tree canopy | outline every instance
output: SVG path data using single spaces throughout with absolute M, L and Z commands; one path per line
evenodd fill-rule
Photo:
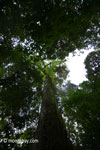
M 40 56 L 46 58 L 44 57 L 54 58 L 58 57 L 62 58 L 70 52 L 75 50 L 77 48 L 79 49 L 84 47 L 88 47 L 89 44 L 92 44 L 94 46 L 99 46 L 99 13 L 99 5 L 97 0 L 96 1 L 90 0 L 77 0 L 73 1 L 53 0 L 55 1 L 49 0 L 39 0 L 31 1 L 33 0 L 25 1 L 11 0 L 5 1 L 7 0 L 1 0 L 0 4 L 1 10 L 0 8 L 0 13 L 1 21 L 0 26 L 1 42 L 4 39 L 9 37 L 12 41 L 15 37 L 16 38 L 22 41 L 26 39 L 28 40 L 28 44 L 32 39 L 33 43 L 31 45 L 32 49 L 36 48 Z
M 61 84 L 66 77 L 68 71 L 64 64 L 64 59 L 68 54 L 76 49 L 87 48 L 90 46 L 94 46 L 95 48 L 99 48 L 100 44 L 100 33 L 99 29 L 100 23 L 100 8 L 98 0 L 33 0 L 0 0 L 0 131 L 1 133 L 0 138 L 23 138 L 27 137 L 31 138 L 35 137 L 37 124 L 39 119 L 40 109 L 43 97 L 44 80 L 47 75 L 51 78 L 56 87 Z M 5 145 L 1 145 L 1 149 L 9 149 L 13 148 L 18 149 L 25 148 L 27 149 L 27 145 L 24 144 L 25 147 L 21 147 L 15 144 L 10 144 L 6 143 Z M 87 57 L 88 72 L 94 72 L 93 67 L 91 70 L 90 56 L 88 61 Z M 83 84 L 87 87 L 97 82 L 95 82 L 91 83 L 91 81 Z M 97 60 L 95 57 L 98 58 L 98 62 L 99 64 L 99 52 L 97 57 L 93 55 L 92 60 Z M 50 62 L 49 65 L 45 62 Z M 56 98 L 57 98 L 57 93 L 55 94 Z M 95 68 L 97 72 L 98 69 Z M 91 87 L 90 91 L 93 89 Z M 87 76 L 90 78 L 90 75 Z M 98 73 L 99 76 L 99 70 Z
M 99 51 L 95 51 L 97 52 L 91 52 L 87 57 L 85 63 L 87 70 L 87 77 L 89 77 L 88 81 L 83 81 L 85 82 L 81 83 L 79 88 L 75 89 L 69 89 L 69 92 L 67 91 L 64 92 L 67 93 L 67 97 L 65 96 L 63 96 L 62 105 L 64 108 L 64 113 L 67 118 L 66 126 L 67 128 L 68 133 L 74 143 L 75 143 L 76 147 L 75 149 L 83 150 L 87 149 L 92 150 L 96 149 L 96 150 L 100 149 L 100 142 L 99 144 L 100 138 L 100 134 L 99 130 L 100 122 L 100 84 L 100 77 L 98 73 L 96 75 L 95 73 L 95 69 L 97 66 L 98 59 L 92 59 L 96 57 L 99 58 Z M 93 72 L 92 73 L 92 74 L 89 73 Z
M 95 51 L 89 54 L 85 61 L 87 71 L 87 75 L 88 79 L 92 80 L 91 79 L 91 78 L 95 78 L 100 76 L 100 51 L 98 50 L 99 51 Z

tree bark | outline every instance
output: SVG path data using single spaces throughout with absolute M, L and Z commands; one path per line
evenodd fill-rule
M 43 99 L 42 104 L 40 117 L 38 129 L 38 137 L 39 141 L 38 148 L 36 149 L 41 150 L 59 150 L 57 149 L 66 150 L 72 150 L 72 147 L 68 139 L 67 138 L 67 134 L 63 119 L 62 119 L 61 115 L 58 110 L 57 105 L 55 93 L 55 89 L 51 79 L 49 78 L 51 77 L 47 77 L 45 81 L 45 83 L 43 93 Z

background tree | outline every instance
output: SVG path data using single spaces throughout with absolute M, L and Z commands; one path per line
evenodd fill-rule
M 100 86 L 99 84 L 100 80 L 99 71 L 96 75 L 94 69 L 95 68 L 97 68 L 97 63 L 94 62 L 97 61 L 98 63 L 98 59 L 93 59 L 96 55 L 97 58 L 99 58 L 99 51 L 96 52 L 93 52 L 88 55 L 85 62 L 86 64 L 89 79 L 92 79 L 87 81 L 86 81 L 81 84 L 80 85 L 79 89 L 70 91 L 69 95 L 63 97 L 62 106 L 63 104 L 64 109 L 65 117 L 67 117 L 66 125 L 69 136 L 75 144 L 76 145 L 76 149 L 83 149 L 83 150 L 87 149 L 92 150 L 96 149 L 96 150 L 100 149 L 100 142 L 99 144 L 100 138 L 100 134 L 99 130 L 100 122 Z M 90 75 L 89 72 L 92 72 L 91 76 Z M 91 78 L 92 75 L 95 78 Z M 88 63 L 87 65 L 87 61 L 88 59 Z M 92 62 L 91 59 L 93 60 Z M 93 66 L 92 64 L 93 62 Z
M 88 56 L 85 61 L 85 65 L 87 70 L 87 76 L 89 80 L 90 80 L 94 78 L 98 78 L 100 75 L 100 51 L 99 50 L 97 51 L 91 52 Z

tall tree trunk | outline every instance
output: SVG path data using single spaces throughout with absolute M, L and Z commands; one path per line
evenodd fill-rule
M 66 150 L 72 150 L 71 146 L 68 141 L 67 136 L 66 128 L 65 127 L 64 122 L 58 110 L 57 105 L 55 93 L 55 89 L 53 85 L 52 81 L 48 76 L 45 81 L 44 89 L 43 94 L 43 98 L 41 111 L 38 132 L 39 143 L 38 146 L 38 150 L 59 150 L 57 149 Z

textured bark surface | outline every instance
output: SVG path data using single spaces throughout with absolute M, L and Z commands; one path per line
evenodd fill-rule
M 57 108 L 57 106 L 55 94 L 55 89 L 50 78 L 48 76 L 45 81 L 43 96 L 43 98 L 41 112 L 38 131 L 39 131 L 38 134 L 39 141 L 38 150 L 55 150 L 59 149 L 64 150 L 71 150 L 71 144 L 68 144 L 71 142 L 68 142 L 66 129 L 64 123 L 64 122 Z

